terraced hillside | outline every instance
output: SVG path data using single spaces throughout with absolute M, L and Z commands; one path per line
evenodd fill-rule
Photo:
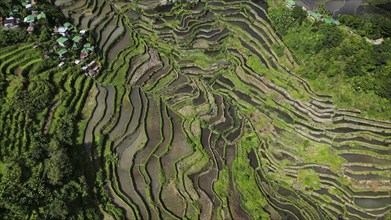
M 90 109 L 86 102 L 87 96 L 93 85 L 93 81 L 85 76 L 77 67 L 71 66 L 61 69 L 57 68 L 57 60 L 43 58 L 41 49 L 34 48 L 34 44 L 20 44 L 0 48 L 0 147 L 0 219 L 44 219 L 49 218 L 60 219 L 70 215 L 88 216 L 94 217 L 92 210 L 96 209 L 95 204 L 91 203 L 81 206 L 80 200 L 89 201 L 97 200 L 87 190 L 83 156 L 82 140 L 76 140 L 78 125 L 83 126 L 83 120 L 79 117 Z M 76 208 L 68 209 L 72 204 L 82 208 Z M 72 197 L 67 197 L 68 193 L 72 193 Z
M 391 122 L 360 117 L 358 109 L 336 109 L 331 96 L 315 93 L 306 82 L 290 71 L 296 64 L 289 51 L 285 50 L 283 56 L 277 56 L 273 48 L 283 44 L 268 22 L 267 5 L 262 1 L 216 0 L 160 6 L 154 1 L 115 2 L 99 0 L 78 0 L 70 4 L 60 4 L 65 14 L 69 15 L 79 27 L 94 30 L 106 68 L 97 78 L 87 101 L 93 105 L 83 136 L 84 147 L 101 179 L 100 183 L 129 219 L 370 219 L 385 219 L 390 217 Z M 75 80 L 76 85 L 86 86 L 85 80 Z

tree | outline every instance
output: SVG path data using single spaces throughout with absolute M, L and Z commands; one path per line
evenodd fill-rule
M 16 44 L 21 42 L 25 42 L 28 38 L 29 37 L 26 31 L 24 30 L 19 29 L 15 30 L 9 29 L 0 29 L 0 47 L 8 46 L 12 44 Z
M 11 100 L 12 106 L 18 111 L 26 114 L 30 116 L 35 114 L 41 111 L 50 104 L 53 97 L 53 87 L 49 82 L 41 80 L 35 83 L 35 87 L 30 87 L 26 89 L 19 90 L 16 94 L 13 100 Z
M 39 41 L 42 42 L 40 43 L 48 41 L 51 37 L 50 33 L 48 29 L 45 25 L 42 25 L 41 32 L 39 37 Z
M 328 9 L 325 3 L 323 3 L 319 5 L 317 9 L 318 12 L 324 15 L 332 16 L 333 13 Z
M 307 13 L 300 7 L 297 6 L 293 8 L 292 12 L 292 16 L 296 21 L 297 22 L 301 25 L 306 18 L 307 20 Z
M 318 32 L 320 37 L 320 41 L 319 44 L 320 48 L 318 49 L 325 48 L 329 48 L 338 46 L 341 43 L 345 36 L 344 36 L 343 32 L 339 29 L 338 29 L 326 24 L 321 24 L 318 30 Z
M 45 160 L 45 166 L 48 180 L 50 184 L 55 185 L 62 185 L 64 177 L 71 173 L 71 167 L 68 156 L 65 151 L 65 150 L 58 141 L 54 140 L 53 139 L 50 143 L 48 150 L 48 154 L 49 158 Z
M 69 113 L 65 113 L 61 118 L 57 124 L 56 129 L 56 139 L 61 142 L 67 145 L 73 145 L 74 127 L 75 121 L 75 117 Z
M 271 10 L 270 15 L 271 20 L 276 31 L 280 36 L 283 36 L 287 34 L 288 30 L 295 27 L 297 25 L 294 25 L 295 21 L 295 18 L 292 16 L 291 11 L 284 7 L 280 7 L 282 8 L 275 8 Z

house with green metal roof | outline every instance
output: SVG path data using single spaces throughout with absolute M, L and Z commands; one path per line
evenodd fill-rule
M 69 30 L 73 29 L 73 27 L 74 27 L 71 23 L 67 22 L 66 23 L 65 22 L 63 26 Z
M 295 1 L 296 0 L 286 0 L 286 5 L 288 8 L 292 8 L 296 6 L 297 5 Z
M 46 14 L 43 12 L 41 12 L 41 13 L 37 15 L 37 19 L 40 20 L 46 20 Z
M 61 57 L 64 57 L 68 52 L 68 50 L 66 49 L 62 49 L 58 51 L 57 50 L 57 54 Z
M 18 14 L 20 11 L 21 7 L 17 5 L 14 5 L 12 8 L 12 12 L 16 14 Z
M 25 17 L 24 20 L 25 23 L 31 23 L 35 21 L 35 17 L 33 15 L 29 15 Z
M 85 47 L 91 47 L 91 43 L 86 43 L 82 46 Z
M 83 45 L 83 48 L 91 52 L 95 49 L 94 48 L 91 44 L 92 43 L 87 43 Z
M 61 37 L 56 40 L 60 46 L 65 47 L 68 45 L 69 41 L 69 39 L 65 37 Z
M 74 42 L 78 44 L 80 44 L 82 42 L 83 38 L 80 36 L 77 35 L 73 37 L 72 40 Z
M 88 49 L 84 48 L 81 50 L 81 53 L 89 54 L 90 51 Z
M 79 48 L 77 44 L 75 43 L 73 43 L 72 48 L 73 50 L 77 50 Z
M 339 21 L 332 18 L 326 18 L 325 17 L 324 22 L 328 24 L 340 25 L 340 22 Z
M 88 49 L 84 48 L 81 50 L 80 57 L 81 59 L 85 59 L 89 57 L 89 55 L 90 51 Z
M 309 17 L 315 20 L 320 20 L 322 18 L 322 14 L 321 14 L 317 12 L 312 11 L 309 13 Z

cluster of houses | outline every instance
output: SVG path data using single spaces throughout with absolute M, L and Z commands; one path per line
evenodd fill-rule
M 74 60 L 73 63 L 77 65 L 81 63 L 85 60 L 89 58 L 94 52 L 94 47 L 91 43 L 86 40 L 86 36 L 87 32 L 86 30 L 82 30 L 77 32 L 75 27 L 71 23 L 67 22 L 62 26 L 58 27 L 54 27 L 54 34 L 58 34 L 59 37 L 56 40 L 56 41 L 60 48 L 56 47 L 57 51 L 56 51 L 59 57 L 62 61 L 58 66 L 61 67 L 65 65 L 65 61 L 69 56 L 71 54 L 78 53 L 79 59 Z M 83 66 L 82 69 L 88 75 L 92 77 L 98 72 L 100 68 L 98 64 L 94 60 L 87 65 Z
M 90 42 L 86 41 L 85 36 L 87 32 L 85 31 L 87 30 L 82 30 L 78 32 L 76 32 L 75 28 L 71 23 L 67 22 L 62 25 L 64 26 L 54 28 L 54 33 L 57 33 L 59 37 L 56 41 L 61 48 L 57 51 L 57 53 L 61 59 L 65 59 L 71 51 L 80 51 L 80 59 L 85 59 L 89 57 L 94 51 L 94 47 Z
M 62 26 L 53 28 L 52 36 L 57 36 L 56 44 L 53 49 L 61 60 L 58 66 L 61 67 L 67 62 L 66 59 L 77 54 L 78 58 L 72 62 L 77 65 L 81 63 L 85 60 L 91 57 L 94 52 L 94 45 L 86 39 L 87 31 L 85 30 L 77 31 L 75 27 L 70 23 L 66 21 Z M 39 23 L 44 24 L 40 21 L 46 21 L 46 13 L 35 10 L 36 0 L 23 0 L 22 5 L 15 5 L 10 9 L 9 16 L 4 18 L 0 15 L 0 23 L 6 28 L 14 29 L 19 28 L 21 22 L 28 25 L 27 29 L 26 31 L 31 34 Z M 88 75 L 92 77 L 99 71 L 99 65 L 94 60 L 81 68 Z M 43 56 L 47 58 L 53 53 L 49 51 L 46 51 Z M 29 14 L 22 19 L 21 14 L 25 14 Z M 40 46 L 37 44 L 35 48 Z M 24 6 L 25 10 L 23 10 Z M 21 13 L 22 9 L 23 13 Z
M 35 27 L 37 21 L 46 21 L 46 15 L 44 12 L 40 12 L 36 10 L 33 10 L 36 3 L 34 0 L 30 1 L 31 0 L 27 0 L 23 2 L 22 1 L 22 5 L 14 5 L 10 11 L 9 13 L 9 17 L 0 17 L 0 23 L 2 23 L 5 28 L 9 28 L 13 29 L 18 28 L 20 23 L 21 23 L 21 12 L 23 6 L 29 14 L 23 18 L 23 23 L 28 24 L 28 27 L 26 31 L 30 34 L 34 32 L 34 25 Z
M 307 12 L 309 18 L 313 20 L 320 21 L 322 21 L 328 24 L 331 24 L 340 25 L 340 22 L 337 20 L 329 16 L 326 17 L 319 13 L 315 11 L 312 11 L 303 6 L 302 5 L 302 9 Z M 286 6 L 291 9 L 299 5 L 297 3 L 295 0 L 286 0 Z
M 4 18 L 2 17 L 0 17 L 0 23 L 3 24 L 4 27 L 9 28 L 18 28 L 20 23 L 20 10 L 22 9 L 21 6 L 16 5 L 14 6 L 13 6 L 9 13 L 9 16 Z

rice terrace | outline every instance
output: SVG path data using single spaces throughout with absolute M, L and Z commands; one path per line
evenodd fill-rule
M 283 220 L 366 219 L 391 220 L 391 6 L 388 0 L 333 1 L 283 0 L 1 0 L 0 5 L 0 219 L 279 219 Z

